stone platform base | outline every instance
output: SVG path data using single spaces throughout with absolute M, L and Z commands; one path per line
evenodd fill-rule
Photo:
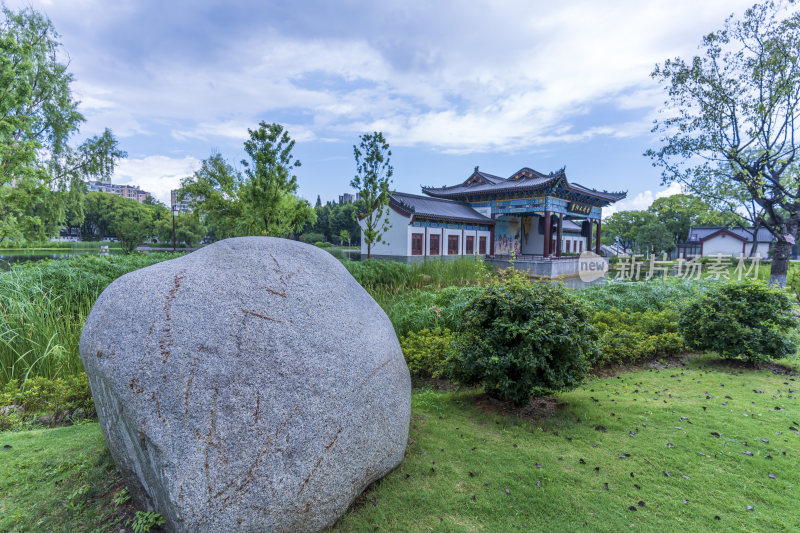
M 513 266 L 518 270 L 523 271 L 527 271 L 531 277 L 555 279 L 558 278 L 569 278 L 578 277 L 578 257 L 572 257 L 556 259 L 518 259 L 514 261 Z M 510 258 L 500 257 L 487 257 L 486 261 L 498 268 L 507 268 L 511 266 Z

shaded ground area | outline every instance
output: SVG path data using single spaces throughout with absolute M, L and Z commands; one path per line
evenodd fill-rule
M 526 405 L 518 407 L 509 402 L 501 401 L 484 394 L 480 394 L 475 397 L 475 406 L 486 413 L 504 416 L 508 416 L 526 420 L 545 420 L 557 415 L 558 411 L 567 405 L 556 397 L 548 397 L 534 398 Z

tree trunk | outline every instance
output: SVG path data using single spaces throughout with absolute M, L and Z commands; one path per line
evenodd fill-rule
M 759 231 L 761 227 L 761 222 L 762 221 L 758 220 L 755 225 L 753 229 L 753 243 L 750 252 L 749 257 L 754 257 L 758 244 L 757 236 Z
M 776 236 L 776 240 L 773 251 L 770 278 L 770 285 L 785 287 L 786 285 L 790 259 L 792 254 L 792 246 L 794 243 L 794 237 L 797 233 L 798 227 L 798 221 L 794 213 L 787 222 L 779 227 L 779 232 Z
M 774 245 L 770 275 L 770 285 L 782 287 L 786 286 L 787 277 L 792 248 L 792 243 L 781 237 Z
M 367 254 L 367 259 L 370 259 L 371 255 L 371 242 L 368 241 L 367 244 L 368 253 Z

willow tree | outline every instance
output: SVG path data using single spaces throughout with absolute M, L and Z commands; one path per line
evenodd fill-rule
M 109 179 L 118 159 L 126 156 L 109 130 L 98 136 L 90 138 L 74 149 L 69 143 L 71 136 L 77 133 L 84 118 L 78 110 L 78 102 L 73 98 L 71 88 L 73 77 L 62 60 L 63 52 L 56 29 L 46 17 L 30 8 L 14 11 L 4 7 L 0 11 L 0 239 L 41 239 L 55 233 L 62 224 L 79 225 L 83 219 L 84 179 Z M 72 214 L 68 222 L 66 215 L 67 205 Z
M 775 238 L 770 282 L 785 285 L 791 251 L 800 222 L 800 182 L 796 170 L 797 145 L 794 119 L 800 105 L 800 15 L 794 5 L 767 1 L 747 9 L 741 20 L 729 16 L 721 29 L 704 36 L 698 55 L 689 59 L 675 58 L 658 65 L 651 75 L 667 89 L 668 97 L 653 131 L 661 134 L 662 147 L 646 153 L 662 171 L 663 182 L 679 182 L 689 191 L 717 205 L 750 199 L 758 207 L 756 224 L 768 229 Z

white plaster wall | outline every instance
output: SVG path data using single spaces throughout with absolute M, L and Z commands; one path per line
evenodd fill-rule
M 703 242 L 702 254 L 706 257 L 714 256 L 720 254 L 727 256 L 739 257 L 742 253 L 742 249 L 743 241 L 726 234 L 722 234 L 712 238 Z
M 449 235 L 457 235 L 459 238 L 459 255 L 466 255 L 466 236 L 474 236 L 474 253 L 478 253 L 480 244 L 479 238 L 482 236 L 486 238 L 486 249 L 488 255 L 490 244 L 490 231 L 468 230 L 461 230 L 437 228 L 428 228 L 428 236 L 426 240 L 426 247 L 424 251 L 424 255 L 429 255 L 430 247 L 430 235 L 439 235 L 440 239 L 439 256 L 447 256 L 447 239 Z M 424 228 L 415 228 L 415 231 L 422 229 L 424 232 Z M 410 234 L 409 236 L 409 251 L 410 249 Z
M 373 255 L 404 256 L 411 255 L 409 229 L 410 217 L 405 217 L 390 208 L 389 211 L 389 219 L 391 226 L 384 231 L 382 238 L 386 243 L 373 243 L 371 252 Z M 364 221 L 360 219 L 359 224 L 362 228 L 361 251 L 362 256 L 367 254 L 367 245 L 363 238 Z M 424 228 L 417 228 L 421 230 Z
M 532 217 L 531 226 L 531 232 L 527 242 L 523 239 L 521 246 L 521 253 L 528 255 L 539 255 L 543 254 L 544 244 L 544 235 L 538 233 L 539 223 L 540 217 L 537 215 Z
M 564 242 L 564 246 L 562 247 L 562 251 L 566 252 L 566 242 L 569 240 L 570 244 L 569 253 L 579 253 L 576 247 L 578 242 L 583 242 L 582 251 L 586 251 L 586 239 L 578 234 L 568 233 L 570 234 L 562 234 L 562 239 Z
M 754 255 L 759 256 L 763 259 L 766 259 L 768 256 L 768 252 L 770 247 L 770 243 L 763 242 L 759 242 Z M 752 243 L 747 243 L 745 246 L 745 251 L 744 253 L 746 257 L 749 257 L 752 246 Z

